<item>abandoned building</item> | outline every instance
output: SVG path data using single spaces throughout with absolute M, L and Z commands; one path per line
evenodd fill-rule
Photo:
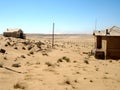
M 93 34 L 95 38 L 95 49 L 94 50 L 95 58 L 100 59 L 120 59 L 120 28 L 115 26 L 114 26 L 110 28 L 102 31 L 95 31 Z
M 25 39 L 26 37 L 22 30 L 20 29 L 7 29 L 7 31 L 3 32 L 3 36 L 8 37 L 12 37 Z

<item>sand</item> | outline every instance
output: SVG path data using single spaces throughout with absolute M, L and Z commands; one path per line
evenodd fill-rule
M 27 35 L 27 39 L 26 40 L 13 38 L 9 37 L 4 37 L 0 34 L 0 90 L 120 90 L 120 60 L 98 60 L 93 57 L 95 56 L 91 56 L 89 53 L 94 46 L 94 37 L 91 35 L 59 35 L 55 36 L 55 45 L 53 49 L 51 46 L 51 37 L 47 35 L 43 36 L 35 35 Z

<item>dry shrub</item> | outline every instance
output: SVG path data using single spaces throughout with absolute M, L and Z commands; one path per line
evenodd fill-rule
M 109 78 L 105 76 L 105 77 L 102 78 L 104 79 L 109 79 Z
M 4 60 L 7 60 L 7 57 L 4 57 Z
M 65 56 L 64 56 L 56 61 L 58 62 L 56 63 L 63 62 L 63 60 L 67 62 L 70 62 L 70 58 L 69 58 Z
M 14 47 L 14 49 L 19 49 L 16 47 Z
M 107 72 L 105 72 L 105 74 L 110 74 Z
M 36 62 L 37 65 L 41 64 L 39 63 L 41 62 Z
M 29 45 L 30 43 L 30 41 L 26 41 L 21 43 L 24 45 Z
M 93 81 L 94 80 L 90 80 L 91 84 Z
M 71 85 L 71 82 L 69 80 L 65 80 L 65 82 L 64 83 L 68 85 Z
M 43 51 L 42 54 L 44 56 L 48 56 L 47 52 Z
M 30 56 L 30 54 L 26 54 L 29 56 Z
M 41 45 L 46 45 L 42 42 L 41 41 L 34 43 L 38 46 L 37 47 L 41 49 Z
M 0 68 L 3 68 L 3 64 L 1 62 L 0 64 Z
M 9 45 L 5 44 L 5 48 L 6 47 Z
M 11 45 L 10 42 L 6 42 L 8 43 L 6 44 L 10 46 Z
M 89 64 L 88 60 L 84 60 L 84 63 Z
M 26 88 L 26 84 L 21 82 L 17 82 L 13 87 L 15 88 L 13 89 L 25 89 Z
M 57 63 L 62 62 L 64 61 L 60 58 L 60 59 L 57 60 Z
M 5 53 L 7 51 L 4 49 L 0 49 L 1 54 L 2 53 Z
M 26 48 L 24 47 L 21 48 L 24 50 L 26 50 Z
M 66 61 L 66 62 L 70 62 L 70 59 L 68 57 L 64 56 L 62 59 Z
M 44 63 L 49 67 L 50 66 L 54 66 L 49 62 Z
M 17 67 L 17 68 L 22 66 L 18 63 L 15 64 L 12 64 L 12 67 Z
M 89 52 L 83 52 L 83 54 L 89 54 Z
M 78 83 L 78 81 L 76 80 L 73 81 L 76 83 Z
M 28 50 L 30 50 L 34 47 L 30 46 L 29 45 Z
M 73 63 L 77 63 L 76 59 L 75 61 L 74 59 Z
M 76 72 L 76 74 L 80 74 L 80 72 Z
M 111 63 L 112 63 L 112 60 L 108 61 Z
M 100 70 L 98 69 L 100 68 L 96 68 L 96 71 Z
M 21 55 L 22 58 L 27 58 L 23 55 Z
M 34 54 L 34 52 L 32 51 L 30 51 L 30 54 Z

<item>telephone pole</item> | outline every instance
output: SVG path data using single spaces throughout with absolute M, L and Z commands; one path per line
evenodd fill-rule
M 52 49 L 54 46 L 54 31 L 55 23 L 53 21 L 53 26 L 52 30 L 53 28 L 52 33 Z

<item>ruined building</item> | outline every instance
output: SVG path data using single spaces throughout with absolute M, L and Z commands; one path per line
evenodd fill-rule
M 20 29 L 7 29 L 7 31 L 3 32 L 3 36 L 8 37 L 12 37 L 25 39 L 26 37 L 22 30 Z
M 115 26 L 114 26 L 110 28 L 102 31 L 95 31 L 93 34 L 95 38 L 95 46 L 94 50 L 95 58 L 102 59 L 120 59 L 120 28 Z

